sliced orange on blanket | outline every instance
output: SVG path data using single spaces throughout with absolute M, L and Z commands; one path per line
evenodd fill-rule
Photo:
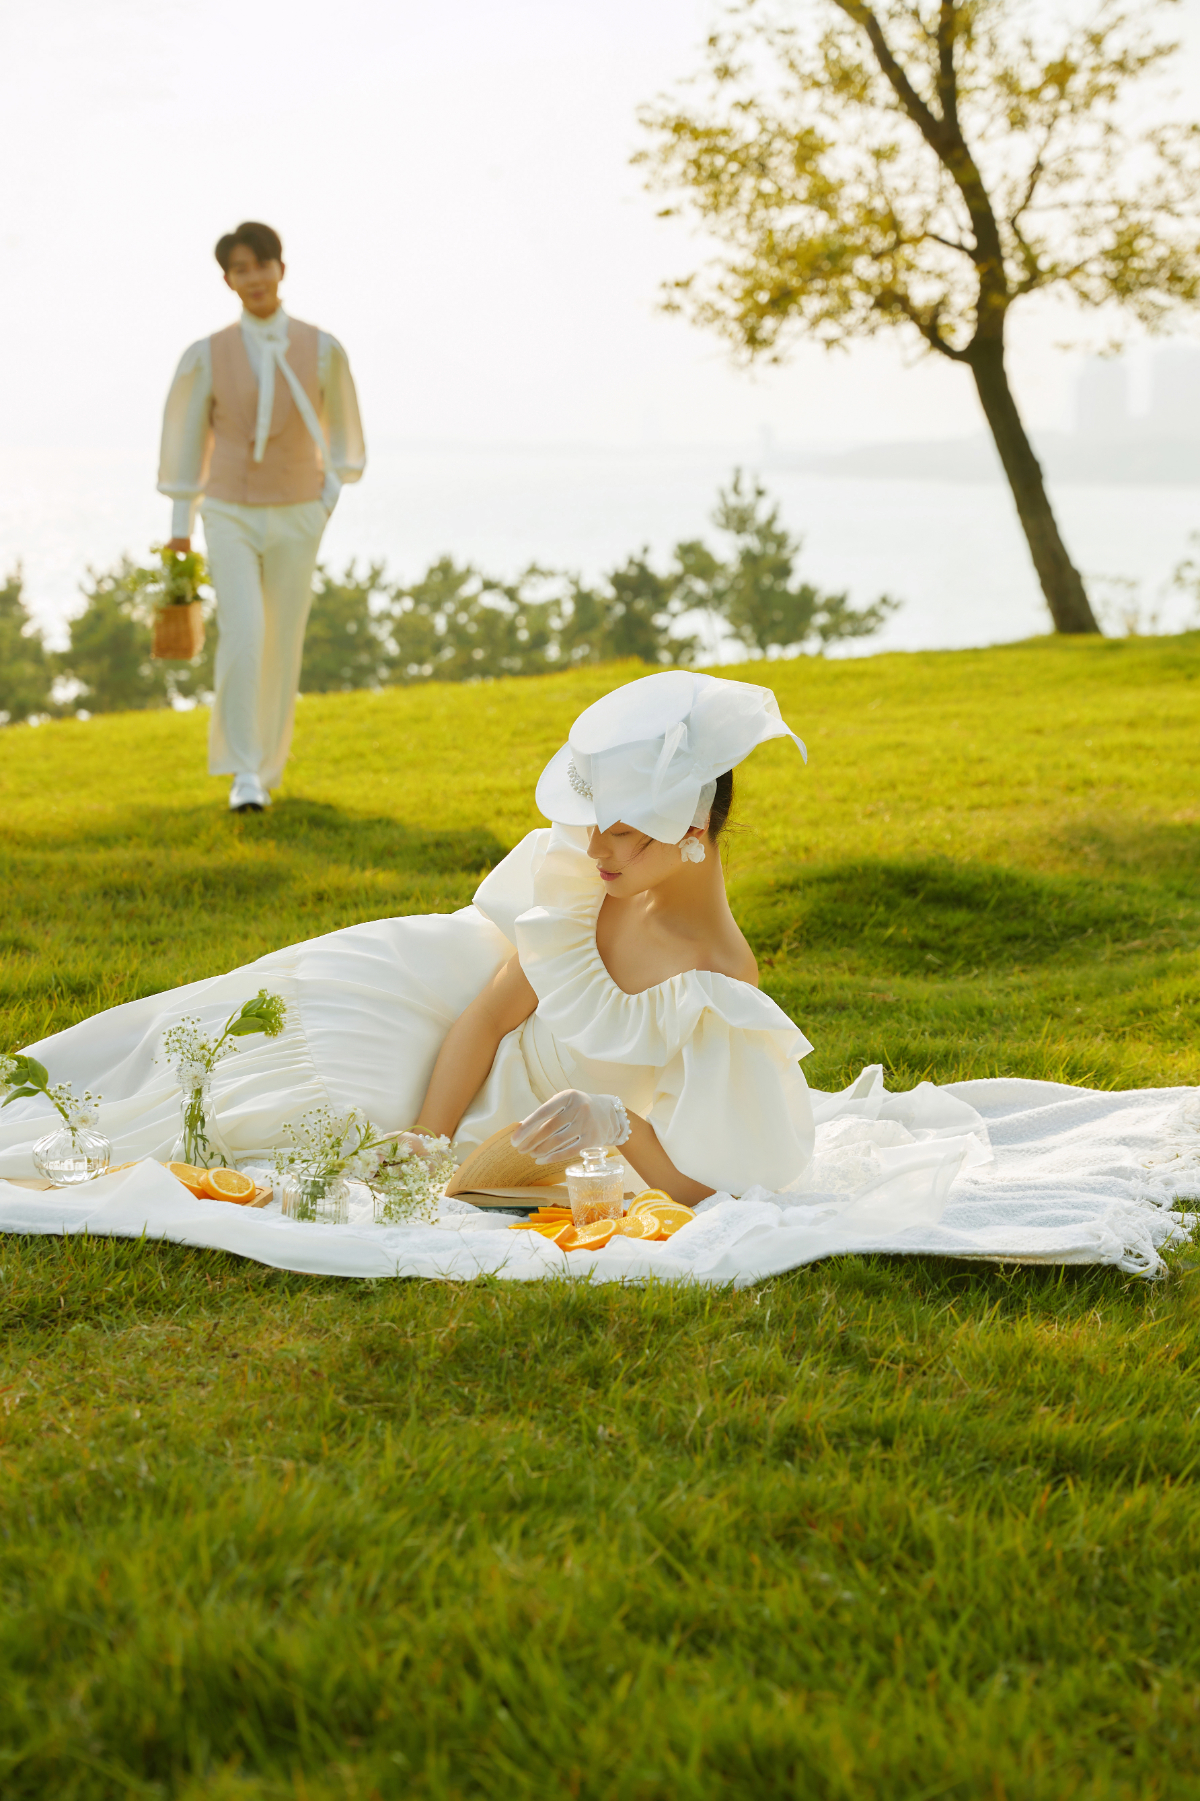
M 677 1205 L 670 1196 L 661 1190 L 649 1189 L 641 1193 L 630 1203 L 628 1211 L 630 1215 L 642 1213 L 650 1207 L 663 1204 L 673 1206 Z
M 565 1220 L 540 1225 L 534 1229 L 549 1242 L 561 1245 L 566 1237 L 575 1231 L 569 1215 Z
M 569 1216 L 561 1221 L 536 1221 L 532 1220 L 517 1222 L 510 1226 L 509 1230 L 530 1231 L 553 1242 L 558 1242 L 563 1234 L 572 1229 Z
M 197 1198 L 207 1198 L 204 1186 L 205 1179 L 209 1172 L 198 1167 L 179 1162 L 169 1162 L 167 1166 L 168 1171 L 174 1176 Z
M 655 1202 L 644 1209 L 641 1216 L 654 1221 L 658 1228 L 655 1236 L 659 1238 L 669 1238 L 695 1218 L 692 1210 L 680 1204 L 671 1202 Z
M 563 1251 L 586 1250 L 595 1252 L 607 1244 L 615 1232 L 618 1222 L 609 1218 L 577 1228 L 569 1226 L 554 1240 Z
M 253 1198 L 256 1192 L 256 1185 L 253 1180 L 237 1171 L 226 1168 L 216 1168 L 204 1172 L 203 1194 L 208 1198 L 244 1205 Z
M 648 1214 L 630 1212 L 615 1222 L 615 1235 L 636 1239 L 653 1239 L 658 1235 L 659 1223 Z

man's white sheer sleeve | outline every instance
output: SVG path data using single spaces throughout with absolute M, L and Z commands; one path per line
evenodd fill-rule
M 319 335 L 318 377 L 322 393 L 322 423 L 328 443 L 334 471 L 343 484 L 357 482 L 365 471 L 366 449 L 355 386 L 346 353 L 338 341 L 322 331 Z
M 204 493 L 212 451 L 212 376 L 210 343 L 206 337 L 189 347 L 182 358 L 169 391 L 164 413 L 157 489 L 173 500 L 171 537 L 191 537 L 197 500 Z

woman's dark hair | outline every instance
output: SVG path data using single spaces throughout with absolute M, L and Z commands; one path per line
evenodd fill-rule
M 215 247 L 215 256 L 223 271 L 227 274 L 232 254 L 236 246 L 241 245 L 249 249 L 260 263 L 277 260 L 282 262 L 282 245 L 279 235 L 269 226 L 259 222 L 247 221 L 238 225 L 234 231 L 222 236 Z
M 717 777 L 715 795 L 711 806 L 708 830 L 712 840 L 715 844 L 727 823 L 733 803 L 734 779 L 732 769 Z

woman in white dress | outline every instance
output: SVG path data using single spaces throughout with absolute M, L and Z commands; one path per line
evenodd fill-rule
M 233 1161 L 253 1163 L 284 1142 L 286 1125 L 313 1106 L 360 1107 L 382 1131 L 452 1136 L 464 1150 L 517 1121 L 516 1145 L 544 1159 L 590 1144 L 615 1145 L 644 1182 L 693 1204 L 717 1190 L 784 1189 L 801 1175 L 813 1151 L 812 1113 L 799 1059 L 811 1048 L 791 1020 L 758 989 L 755 961 L 728 908 L 717 846 L 732 794 L 732 770 L 759 742 L 791 734 L 768 689 L 673 670 L 627 684 L 585 710 L 538 783 L 538 805 L 553 825 L 530 833 L 485 879 L 470 906 L 457 912 L 370 922 L 276 951 L 239 970 L 104 1012 L 31 1048 L 55 1080 L 103 1093 L 100 1127 L 112 1141 L 115 1160 L 168 1156 L 178 1127 L 179 1090 L 161 1053 L 163 1032 L 186 1014 L 207 1031 L 262 987 L 287 999 L 289 1021 L 280 1039 L 250 1039 L 218 1067 L 213 1097 L 221 1136 Z M 32 1144 L 48 1127 L 44 1103 L 21 1100 L 0 1117 L 0 1175 L 29 1176 Z
M 1164 1090 L 1112 1096 L 1051 1083 L 994 1079 L 887 1094 L 877 1065 L 839 1095 L 810 1095 L 798 1063 L 810 1047 L 791 1020 L 757 988 L 754 961 L 727 907 L 717 849 L 736 765 L 765 739 L 791 735 L 766 689 L 674 670 L 625 685 L 584 712 L 538 782 L 537 803 L 552 825 L 527 834 L 458 913 L 376 920 L 279 950 L 233 972 L 104 1012 L 30 1049 L 57 1081 L 105 1095 L 99 1122 L 124 1170 L 76 1187 L 35 1194 L 2 1178 L 33 1175 L 32 1147 L 53 1122 L 43 1099 L 19 1099 L 0 1113 L 0 1231 L 158 1237 L 235 1252 L 274 1266 L 339 1276 L 541 1279 L 581 1266 L 534 1232 L 508 1233 L 505 1217 L 447 1200 L 431 1224 L 376 1225 L 367 1202 L 353 1204 L 349 1225 L 321 1226 L 192 1196 L 162 1167 L 179 1130 L 180 1090 L 162 1050 L 165 1030 L 190 1015 L 207 1036 L 264 987 L 288 1002 L 283 1036 L 250 1038 L 216 1067 L 216 1126 L 231 1162 L 261 1167 L 288 1138 L 287 1125 L 312 1108 L 362 1109 L 383 1133 L 452 1134 L 464 1152 L 515 1121 L 514 1142 L 544 1160 L 584 1144 L 613 1144 L 645 1182 L 699 1205 L 699 1216 L 663 1245 L 614 1236 L 583 1271 L 593 1280 L 677 1279 L 745 1283 L 828 1255 L 884 1249 L 1116 1264 L 1146 1274 L 1161 1269 L 1161 1248 L 1188 1230 L 1172 1201 L 1200 1194 L 1194 1091 Z

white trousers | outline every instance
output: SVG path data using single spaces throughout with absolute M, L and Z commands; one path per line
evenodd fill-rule
M 246 506 L 209 499 L 202 504 L 207 556 L 217 601 L 218 640 L 209 747 L 210 774 L 254 774 L 268 790 L 279 784 L 290 748 L 305 631 L 312 598 L 312 579 L 328 512 L 321 499 L 287 506 Z

